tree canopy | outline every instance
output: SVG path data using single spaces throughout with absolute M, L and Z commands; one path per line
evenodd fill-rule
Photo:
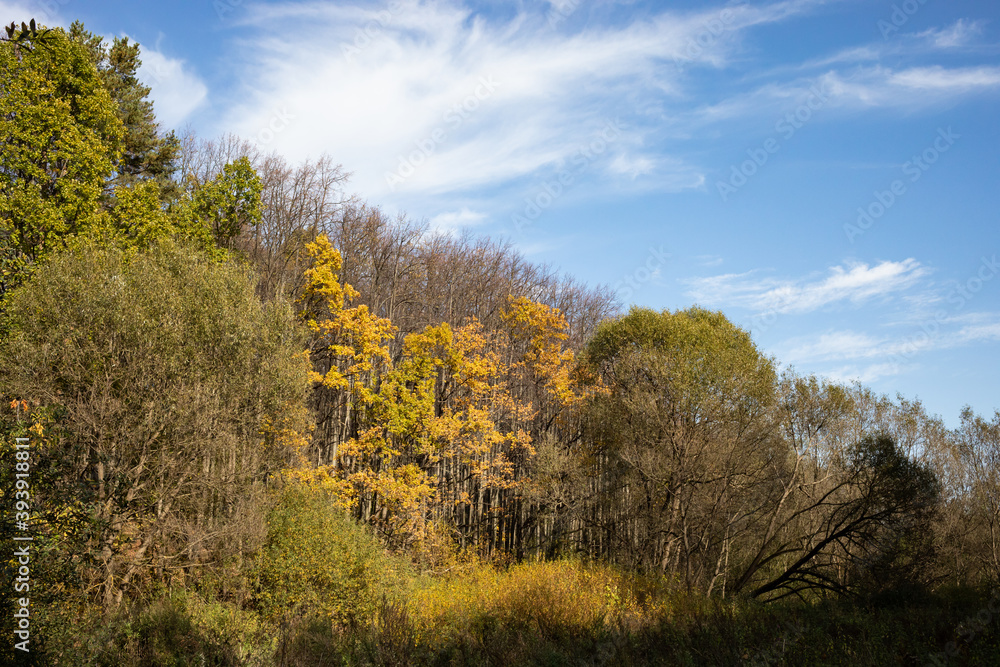
M 0 45 L 0 452 L 32 470 L 33 514 L 17 509 L 26 485 L 10 467 L 0 469 L 0 510 L 34 530 L 47 610 L 64 597 L 99 606 L 104 614 L 160 588 L 197 586 L 270 621 L 286 613 L 321 613 L 328 628 L 395 611 L 380 598 L 396 557 L 423 571 L 448 572 L 472 560 L 501 563 L 578 556 L 708 598 L 809 599 L 841 594 L 871 601 L 944 583 L 982 585 L 1000 580 L 1000 413 L 988 419 L 967 410 L 954 430 L 913 401 L 785 369 L 724 313 L 695 306 L 680 310 L 622 309 L 615 294 L 528 262 L 509 242 L 438 232 L 345 194 L 346 171 L 328 156 L 294 165 L 235 136 L 181 142 L 157 123 L 148 87 L 139 82 L 140 48 L 126 38 L 105 41 L 75 22 L 70 29 L 12 26 Z M 610 587 L 594 593 L 627 620 L 639 608 Z M 7 559 L 0 570 L 9 580 L 20 566 Z
M 20 397 L 50 414 L 44 449 L 60 463 L 48 501 L 59 519 L 50 536 L 57 541 L 59 526 L 86 544 L 63 544 L 68 558 L 76 549 L 95 559 L 88 575 L 110 601 L 136 576 L 176 568 L 181 555 L 190 560 L 227 536 L 223 518 L 234 519 L 255 487 L 290 464 L 310 425 L 305 405 L 310 376 L 303 336 L 289 303 L 279 300 L 263 305 L 256 296 L 253 276 L 235 263 L 218 263 L 196 249 L 166 241 L 140 252 L 84 245 L 53 257 L 10 300 L 11 333 L 0 353 L 0 384 L 6 394 Z

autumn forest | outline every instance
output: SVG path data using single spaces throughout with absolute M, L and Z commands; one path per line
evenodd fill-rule
M 77 23 L 68 30 L 32 25 L 10 26 L 0 40 L 0 500 L 4 546 L 3 664 L 74 665 L 997 664 L 1000 644 L 1000 416 L 964 411 L 953 429 L 914 400 L 785 370 L 723 313 L 698 307 L 658 311 L 621 304 L 615 293 L 531 262 L 505 241 L 469 234 L 446 234 L 351 195 L 348 168 L 327 157 L 295 164 L 238 136 L 200 137 L 158 125 L 147 87 L 139 82 L 140 47 L 127 39 L 103 40 Z

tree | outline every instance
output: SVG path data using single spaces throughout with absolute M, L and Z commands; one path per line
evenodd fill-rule
M 302 308 L 299 315 L 313 335 L 309 346 L 314 369 L 311 376 L 316 385 L 313 404 L 317 413 L 320 438 L 314 460 L 317 466 L 338 465 L 340 444 L 358 435 L 367 422 L 380 376 L 386 372 L 391 361 L 387 343 L 396 332 L 389 319 L 374 316 L 365 305 L 349 306 L 360 295 L 351 285 L 340 281 L 341 257 L 325 235 L 320 235 L 314 242 L 305 244 L 311 263 L 304 273 L 304 286 L 298 302 Z
M 174 213 L 174 217 L 180 221 L 180 226 L 195 235 L 201 230 L 209 230 L 215 246 L 222 248 L 231 248 L 235 238 L 245 231 L 258 225 L 261 221 L 261 180 L 246 157 L 242 157 L 224 166 L 222 172 L 210 181 L 199 186 L 183 200 Z
M 406 337 L 402 357 L 384 377 L 372 409 L 371 426 L 344 447 L 342 454 L 350 463 L 348 478 L 362 494 L 361 519 L 378 521 L 384 533 L 401 544 L 422 540 L 427 519 L 431 516 L 455 524 L 464 541 L 480 542 L 487 552 L 495 547 L 499 537 L 499 517 L 505 510 L 502 492 L 518 486 L 517 463 L 534 453 L 529 433 L 516 425 L 525 421 L 531 409 L 512 398 L 501 354 L 481 324 L 474 320 L 455 330 L 446 323 Z
M 980 579 L 995 584 L 1000 582 L 1000 411 L 995 412 L 992 421 L 976 414 L 967 406 L 962 412 L 960 426 L 956 433 L 956 452 L 960 467 L 963 492 L 954 504 L 956 510 L 964 504 L 973 527 L 966 539 L 967 545 L 966 557 L 971 556 L 980 572 Z
M 98 238 L 102 243 L 141 247 L 159 238 L 182 236 L 199 244 L 206 251 L 229 247 L 234 236 L 260 221 L 260 180 L 246 161 L 226 165 L 222 173 L 178 203 L 177 183 L 172 180 L 181 146 L 175 136 L 160 137 L 147 87 L 138 82 L 139 46 L 118 38 L 109 46 L 75 22 L 68 33 L 60 29 L 30 30 L 0 44 L 0 230 L 0 296 L 26 278 L 34 263 L 84 237 Z
M 928 569 L 930 544 L 923 538 L 929 535 L 939 493 L 939 482 L 928 468 L 907 458 L 889 436 L 880 434 L 866 437 L 852 446 L 835 466 L 838 470 L 831 485 L 821 489 L 807 506 L 797 509 L 795 517 L 817 512 L 819 519 L 818 529 L 788 533 L 783 543 L 772 543 L 765 558 L 752 564 L 756 572 L 765 563 L 773 561 L 781 564 L 775 575 L 752 590 L 751 596 L 777 600 L 811 588 L 841 593 L 862 589 L 870 593 L 880 588 L 919 583 L 919 576 Z M 852 575 L 845 581 L 836 575 L 845 567 Z M 740 582 L 749 580 L 745 573 Z
M 380 544 L 364 527 L 357 525 L 339 503 L 319 489 L 293 483 L 282 490 L 277 503 L 267 516 L 267 537 L 258 555 L 254 572 L 258 585 L 255 601 L 266 615 L 277 618 L 318 611 L 341 623 L 360 623 L 373 616 L 382 597 L 392 584 L 392 562 L 386 557 Z
M 605 478 L 604 508 L 597 514 L 609 548 L 615 556 L 642 566 L 680 573 L 690 588 L 702 584 L 710 590 L 725 571 L 734 526 L 745 513 L 748 496 L 769 457 L 773 425 L 771 410 L 776 380 L 772 362 L 758 351 L 747 333 L 733 325 L 720 313 L 696 308 L 675 312 L 633 308 L 626 316 L 601 324 L 586 347 L 585 358 L 609 390 L 592 398 L 588 412 L 592 445 Z
M 78 20 L 70 26 L 69 37 L 86 48 L 105 88 L 115 103 L 117 115 L 124 128 L 122 152 L 114 168 L 114 174 L 108 185 L 109 189 L 119 186 L 133 186 L 137 181 L 150 180 L 155 181 L 169 201 L 177 197 L 177 185 L 171 178 L 177 170 L 180 153 L 180 141 L 172 131 L 165 136 L 161 136 L 151 100 L 149 100 L 150 88 L 139 81 L 137 75 L 141 62 L 139 45 L 126 38 L 115 38 L 109 46 L 102 37 L 87 31 Z
M 105 182 L 111 176 L 124 147 L 125 130 L 117 114 L 117 108 L 87 50 L 60 29 L 48 30 L 42 43 L 28 39 L 16 43 L 0 41 L 0 248 L 3 262 L 0 288 L 5 292 L 18 284 L 30 264 L 56 249 L 64 248 L 69 238 L 93 227 L 100 221 L 100 204 Z
M 13 293 L 10 306 L 11 335 L 0 353 L 0 392 L 50 409 L 58 416 L 51 427 L 59 438 L 43 455 L 58 458 L 61 474 L 45 503 L 59 509 L 62 522 L 85 543 L 65 548 L 66 557 L 85 559 L 87 577 L 106 605 L 113 606 L 136 580 L 182 576 L 187 566 L 212 564 L 224 545 L 238 555 L 249 547 L 238 518 L 251 507 L 267 476 L 289 465 L 304 442 L 309 424 L 305 400 L 310 380 L 303 335 L 287 302 L 280 300 L 261 305 L 248 270 L 230 262 L 219 263 L 192 248 L 164 240 L 145 251 L 99 248 L 88 242 L 43 264 L 28 284 Z

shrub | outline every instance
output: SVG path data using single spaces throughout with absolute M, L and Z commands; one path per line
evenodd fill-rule
M 279 501 L 268 517 L 268 534 L 264 548 L 259 552 L 257 568 L 257 598 L 261 611 L 267 616 L 322 614 L 339 623 L 357 622 L 372 618 L 380 599 L 395 586 L 397 564 L 385 555 L 376 539 L 354 521 L 335 500 L 324 492 L 301 484 L 293 484 L 284 489 Z
M 122 665 L 141 667 L 178 667 L 190 665 L 237 667 L 264 667 L 272 665 L 277 645 L 277 629 L 250 612 L 231 604 L 205 599 L 194 593 L 179 590 L 121 609 L 113 614 L 102 614 L 100 607 L 80 601 L 64 608 L 48 610 L 46 623 L 41 636 L 42 644 L 33 648 L 41 665 L 80 667 L 115 667 Z

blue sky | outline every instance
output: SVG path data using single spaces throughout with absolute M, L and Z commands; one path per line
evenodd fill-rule
M 101 35 L 127 35 L 144 46 L 144 79 L 152 86 L 159 116 L 168 128 L 192 128 L 203 138 L 233 132 L 296 161 L 328 154 L 353 174 L 350 189 L 371 202 L 442 228 L 508 237 L 533 261 L 549 263 L 592 284 L 610 283 L 625 302 L 672 310 L 696 304 L 723 311 L 782 364 L 842 381 L 858 379 L 880 392 L 916 398 L 954 427 L 963 404 L 991 414 L 1000 404 L 996 390 L 1000 361 L 1000 125 L 1000 5 L 993 0 L 809 0 L 657 3 L 565 0 L 553 3 L 425 2 L 350 3 L 225 0 L 154 2 L 51 0 L 16 4 L 0 0 L 0 14 L 62 26 L 77 18 Z

